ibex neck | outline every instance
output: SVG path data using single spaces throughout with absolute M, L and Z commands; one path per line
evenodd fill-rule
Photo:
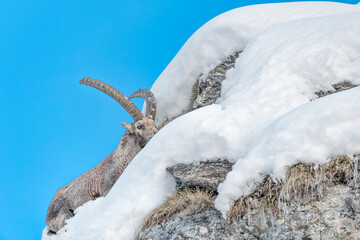
M 120 142 L 117 148 L 114 153 L 114 158 L 121 161 L 115 161 L 118 162 L 126 163 L 128 164 L 141 149 L 141 148 L 137 142 L 137 138 L 133 135 L 128 132 L 126 132 Z

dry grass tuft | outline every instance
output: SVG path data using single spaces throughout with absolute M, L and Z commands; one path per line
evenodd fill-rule
M 186 216 L 196 214 L 205 211 L 215 209 L 214 205 L 215 195 L 211 192 L 198 189 L 185 189 L 187 190 L 179 191 L 173 195 L 169 196 L 162 205 L 157 208 L 150 213 L 143 222 L 139 232 L 151 226 L 159 224 L 169 219 L 177 214 L 181 214 L 182 216 Z
M 321 197 L 324 190 L 329 186 L 336 184 L 344 184 L 358 188 L 359 179 L 359 165 L 360 155 L 355 155 L 353 159 L 345 155 L 340 155 L 330 159 L 330 161 L 321 165 L 319 165 L 316 169 L 315 164 L 299 163 L 292 166 L 287 169 L 285 180 L 274 182 L 269 175 L 265 175 L 263 181 L 257 184 L 253 192 L 247 196 L 243 196 L 236 200 L 228 212 L 227 217 L 230 221 L 235 221 L 241 219 L 249 210 L 261 207 L 261 208 L 268 209 L 277 216 L 278 203 L 279 201 L 288 202 L 294 199 L 313 197 Z
M 314 189 L 314 187 L 318 182 L 316 171 L 318 170 L 314 170 L 315 164 L 302 163 L 297 164 L 292 166 L 287 169 L 285 180 L 283 186 L 281 190 L 280 197 L 285 200 L 290 201 L 293 197 L 297 197 L 303 198 L 307 196 L 309 192 Z
M 256 184 L 255 190 L 249 195 L 241 197 L 235 201 L 233 205 L 229 210 L 227 214 L 227 219 L 231 221 L 235 221 L 239 220 L 246 214 L 249 209 L 256 208 L 256 206 L 261 206 L 262 208 L 269 209 L 273 212 L 276 212 L 276 210 L 279 194 L 281 190 L 283 183 L 280 181 L 274 181 L 269 175 L 265 175 L 262 181 Z
M 339 156 L 332 158 L 331 161 L 321 165 L 320 169 L 322 173 L 329 181 L 334 183 L 337 184 L 351 184 L 353 180 L 357 180 L 359 179 L 354 179 L 354 173 L 359 172 L 358 165 L 357 163 L 356 165 L 356 161 L 360 160 L 360 155 L 354 156 L 355 160 L 355 161 L 347 156 L 345 155 L 339 155 Z M 354 167 L 357 167 L 356 171 L 354 171 Z M 355 177 L 358 178 L 358 175 Z
M 360 155 L 356 156 L 352 159 L 345 155 L 340 155 L 330 159 L 330 161 L 321 165 L 319 165 L 316 169 L 314 164 L 310 164 L 300 163 L 289 168 L 286 173 L 286 178 L 282 192 L 282 199 L 289 201 L 293 198 L 302 197 L 307 197 L 311 194 L 313 194 L 315 190 L 319 191 L 319 189 L 324 188 L 328 185 L 341 184 L 351 185 L 352 182 L 358 178 L 357 173 L 354 180 L 354 173 L 359 172 L 358 165 L 354 159 L 358 161 Z M 355 172 L 353 167 L 357 168 Z

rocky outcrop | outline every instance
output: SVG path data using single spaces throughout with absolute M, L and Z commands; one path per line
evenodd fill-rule
M 193 189 L 195 188 L 206 189 L 215 193 L 219 184 L 225 180 L 226 175 L 231 169 L 233 164 L 226 160 L 214 160 L 210 161 L 203 161 L 198 163 L 188 164 L 178 164 L 166 169 L 174 176 L 176 182 L 176 186 L 177 190 L 181 190 L 189 188 Z
M 230 210 L 226 219 L 221 214 L 213 205 L 213 201 L 216 197 L 218 185 L 223 182 L 227 174 L 231 169 L 233 164 L 225 160 L 214 160 L 188 164 L 178 164 L 166 169 L 174 176 L 176 183 L 177 193 L 171 196 L 147 217 L 138 233 L 137 238 L 142 240 L 183 239 L 227 239 L 231 240 L 260 239 L 299 239 L 303 240 L 328 239 L 360 239 L 360 196 L 358 187 L 359 177 L 358 158 L 351 159 L 346 156 L 339 156 L 315 169 L 314 164 L 297 164 L 289 168 L 284 181 L 278 181 L 265 174 L 262 182 L 258 183 L 252 193 L 238 199 Z M 212 104 L 220 97 L 222 82 L 225 78 L 228 70 L 233 68 L 239 53 L 228 57 L 226 61 L 217 66 L 205 76 L 200 76 L 193 88 L 193 93 L 190 104 L 183 114 L 204 106 Z M 315 93 L 319 98 L 355 87 L 352 83 L 344 81 L 333 85 L 334 91 L 320 91 Z
M 226 77 L 226 72 L 230 69 L 234 67 L 236 59 L 239 57 L 240 52 L 236 52 L 234 55 L 230 55 L 225 61 L 217 66 L 212 70 L 205 76 L 203 75 L 199 77 L 198 82 L 198 94 L 193 102 L 191 106 L 192 109 L 195 109 L 215 103 L 218 98 L 220 97 L 221 93 L 222 82 Z
M 346 90 L 350 89 L 354 87 L 356 87 L 359 85 L 355 85 L 347 81 L 345 81 L 333 85 L 331 86 L 335 89 L 331 91 L 320 91 L 315 93 L 319 98 L 322 97 L 335 93 Z
M 216 210 L 212 210 L 189 216 L 177 216 L 168 221 L 161 224 L 153 226 L 140 233 L 138 239 L 147 240 L 166 240 L 177 240 L 194 239 L 198 240 L 202 239 L 207 240 L 233 239 L 240 240 L 254 240 L 259 238 L 251 233 L 246 227 L 234 223 L 232 224 L 223 219 L 220 212 Z
M 344 185 L 336 185 L 327 189 L 322 197 L 318 199 L 311 199 L 307 201 L 300 199 L 296 200 L 291 203 L 283 204 L 283 207 L 280 207 L 280 216 L 276 221 L 272 222 L 272 216 L 266 215 L 258 216 L 258 224 L 254 225 L 261 228 L 259 234 L 262 239 L 358 239 L 360 232 L 360 207 L 359 203 L 360 197 L 357 189 Z
M 252 208 L 250 205 L 248 211 L 241 219 L 232 223 L 236 223 L 240 225 L 245 225 L 248 230 L 260 239 L 353 239 L 357 239 L 360 233 L 359 219 L 360 215 L 358 190 L 345 185 L 335 185 L 328 188 L 323 194 L 321 198 L 316 197 L 305 200 L 302 198 L 294 199 L 290 202 L 282 202 L 275 211 L 264 208 Z
M 214 104 L 221 95 L 222 81 L 225 80 L 227 71 L 234 67 L 236 60 L 239 56 L 241 52 L 237 52 L 232 55 L 228 56 L 226 60 L 217 66 L 206 75 L 201 74 L 195 82 L 193 86 L 192 93 L 188 107 L 179 115 L 170 119 L 165 120 L 160 124 L 158 128 L 160 129 L 175 119 L 185 114 L 201 107 L 209 105 Z
M 352 158 L 345 156 L 339 156 L 315 169 L 313 164 L 297 164 L 289 168 L 283 181 L 275 181 L 265 174 L 263 182 L 258 183 L 252 194 L 239 198 L 229 212 L 227 219 L 223 218 L 220 213 L 213 205 L 209 205 L 201 211 L 178 211 L 169 217 L 141 229 L 137 239 L 150 239 L 154 240 L 167 239 L 234 239 L 238 240 L 253 239 L 300 239 L 304 240 L 313 239 L 357 239 L 360 235 L 360 197 L 358 184 L 359 180 L 359 168 L 358 164 L 359 156 Z M 221 165 L 219 161 L 209 161 L 196 164 L 178 164 L 168 169 L 177 175 L 178 189 L 182 189 L 186 186 L 208 186 L 200 183 L 206 179 L 199 169 L 203 169 L 208 172 L 209 182 L 213 182 L 217 175 L 222 175 L 229 170 L 229 165 Z M 187 200 L 205 198 L 205 194 L 210 194 L 207 200 L 214 199 L 210 192 L 203 192 L 199 195 L 193 193 Z M 216 169 L 219 165 L 219 173 L 212 175 L 208 169 Z M 194 201 L 194 205 L 199 206 L 199 201 Z M 166 208 L 170 208 L 168 200 Z M 191 200 L 187 205 L 192 206 Z M 202 177 L 196 177 L 197 173 Z M 192 177 L 186 177 L 188 173 Z
M 339 185 L 329 188 L 321 199 L 317 200 L 310 200 L 305 202 L 300 199 L 289 204 L 283 204 L 279 211 L 281 217 L 276 217 L 263 209 L 251 209 L 241 220 L 232 222 L 225 220 L 217 210 L 211 210 L 188 216 L 177 215 L 169 220 L 158 225 L 155 225 L 142 231 L 138 239 L 150 239 L 154 240 L 167 239 L 230 239 L 244 240 L 249 239 L 301 239 L 305 240 L 312 239 L 358 239 L 360 232 L 360 197 L 355 190 L 350 187 L 342 185 Z

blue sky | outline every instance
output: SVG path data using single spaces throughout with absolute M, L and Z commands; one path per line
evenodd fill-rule
M 149 88 L 186 41 L 198 28 L 217 15 L 231 9 L 265 1 L 215 1 L 209 0 L 149 1 L 145 0 L 99 1 L 21 1 L 8 1 L 0 0 L 0 178 L 0 240 L 27 239 L 25 240 L 40 239 L 44 227 L 47 208 L 57 190 L 96 165 L 115 149 L 124 131 L 119 121 L 133 122 L 127 113 L 113 100 L 101 93 L 86 86 L 80 86 L 78 82 L 83 76 L 90 76 L 106 82 L 128 95 L 140 88 Z M 139 99 L 136 103 L 141 106 Z

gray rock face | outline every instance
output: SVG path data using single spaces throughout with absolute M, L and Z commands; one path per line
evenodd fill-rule
M 185 110 L 181 114 L 170 119 L 165 120 L 160 124 L 158 128 L 160 129 L 178 117 L 183 115 L 196 109 L 215 103 L 217 99 L 221 96 L 221 92 L 222 82 L 226 77 L 226 72 L 230 69 L 234 67 L 236 59 L 239 57 L 240 52 L 237 52 L 233 55 L 228 56 L 226 60 L 222 63 L 217 66 L 206 75 L 201 74 L 198 78 L 193 86 L 192 93 L 189 104 Z
M 345 81 L 333 85 L 331 86 L 335 89 L 332 91 L 320 91 L 315 93 L 319 98 L 322 97 L 338 92 L 350 89 L 354 87 L 356 87 L 359 85 L 353 85 L 352 83 Z
M 195 109 L 212 104 L 220 97 L 221 91 L 222 82 L 226 77 L 226 72 L 230 69 L 234 67 L 236 59 L 238 58 L 240 53 L 238 52 L 233 55 L 229 56 L 226 61 L 217 66 L 213 70 L 209 72 L 207 76 L 201 76 L 199 79 L 199 84 L 198 95 L 192 105 L 192 109 Z
M 285 204 L 280 204 L 279 213 L 279 218 L 266 209 L 258 208 L 249 208 L 248 212 L 241 220 L 234 222 L 226 221 L 217 210 L 212 210 L 189 216 L 181 216 L 181 213 L 170 219 L 170 220 L 146 229 L 139 234 L 139 239 L 143 240 L 148 239 L 156 240 L 167 239 L 215 239 L 277 239 L 281 240 L 292 239 L 297 239 L 301 240 L 310 239 L 314 240 L 321 239 L 359 239 L 360 233 L 360 195 L 357 194 L 357 190 L 345 185 L 334 185 L 327 190 L 321 199 L 309 199 L 305 201 L 301 199 Z
M 181 240 L 185 239 L 208 240 L 232 239 L 233 240 L 254 240 L 259 238 L 255 236 L 244 226 L 236 224 L 230 224 L 223 219 L 219 211 L 215 210 L 207 211 L 200 214 L 196 214 L 191 216 L 177 216 L 167 222 L 149 228 L 140 233 L 138 239 L 143 240 Z
M 267 175 L 254 192 L 245 198 L 242 210 L 237 213 L 235 218 L 224 219 L 213 205 L 199 212 L 193 213 L 181 210 L 159 222 L 144 229 L 138 235 L 138 239 L 146 240 L 175 239 L 264 239 L 268 240 L 273 239 L 285 240 L 290 239 L 308 240 L 327 239 L 360 239 L 360 197 L 358 184 L 359 180 L 358 175 L 359 168 L 357 160 L 353 162 L 349 157 L 343 156 L 335 157 L 329 162 L 318 167 L 318 173 L 306 164 L 297 164 L 288 168 L 286 180 L 273 182 Z M 167 169 L 176 177 L 178 189 L 191 188 L 198 188 L 214 191 L 220 182 L 224 180 L 226 173 L 231 170 L 232 164 L 227 161 L 216 160 L 191 164 L 179 164 Z M 307 194 L 299 194 L 299 189 L 290 182 L 295 172 L 306 179 L 303 183 Z M 293 188 L 292 198 L 286 198 L 280 193 L 286 188 L 284 184 Z M 309 179 L 310 175 L 320 182 L 313 182 Z M 188 204 L 196 203 L 192 195 Z M 265 204 L 268 200 L 276 204 Z M 179 203 L 175 202 L 174 208 Z
M 210 161 L 188 164 L 178 164 L 168 168 L 167 169 L 174 177 L 176 181 L 176 186 L 178 190 L 182 190 L 186 188 L 195 188 L 206 189 L 216 193 L 219 184 L 224 181 L 226 175 L 232 168 L 233 163 L 226 160 L 214 160 Z
M 354 190 L 346 186 L 335 186 L 328 192 L 324 198 L 319 201 L 309 202 L 306 204 L 302 204 L 299 202 L 294 206 L 290 206 L 285 210 L 290 214 L 288 224 L 287 226 L 285 222 L 278 225 L 279 232 L 275 234 L 275 237 L 286 236 L 307 236 L 312 239 L 357 239 L 359 236 L 359 222 L 359 197 Z
M 309 199 L 306 201 L 303 199 L 294 200 L 293 202 L 280 204 L 279 213 L 279 217 L 274 217 L 274 214 L 266 209 L 252 209 L 237 223 L 246 223 L 248 230 L 261 239 L 320 239 L 358 239 L 360 232 L 360 221 L 359 203 L 360 197 L 355 189 L 344 185 L 335 185 L 327 189 L 322 198 L 318 199 Z

